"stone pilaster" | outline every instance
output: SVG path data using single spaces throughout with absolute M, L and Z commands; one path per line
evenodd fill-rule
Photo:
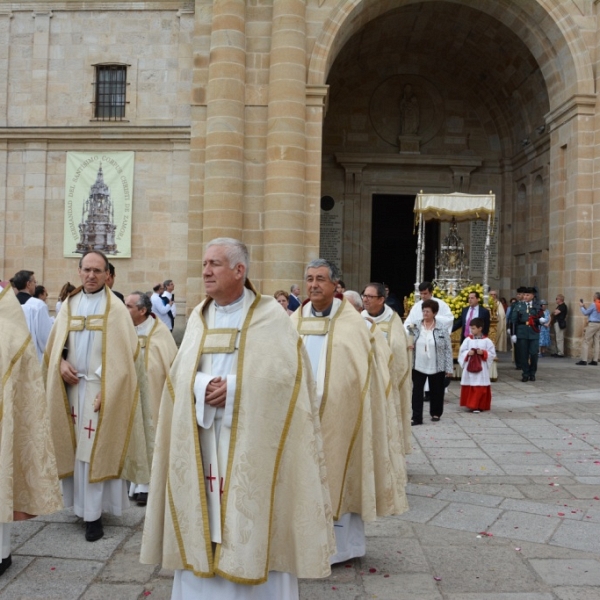
M 213 9 L 207 96 L 206 143 L 204 189 L 203 244 L 216 237 L 226 236 L 242 239 L 243 211 L 242 207 L 244 175 L 244 125 L 246 52 L 245 47 L 245 0 L 214 0 Z
M 322 156 L 322 130 L 328 91 L 328 85 L 308 85 L 306 91 L 306 179 L 304 208 L 305 214 L 305 248 L 304 262 L 307 263 L 318 257 L 320 241 L 320 208 L 321 186 Z
M 187 308 L 188 314 L 198 302 L 202 292 L 202 287 L 203 223 L 206 134 L 206 91 L 208 79 L 208 68 L 210 48 L 211 20 L 210 3 L 205 0 L 197 0 L 195 5 L 194 26 L 192 41 L 193 66 L 190 115 L 191 126 L 190 145 L 190 156 L 188 222 L 187 271 Z
M 46 199 L 47 142 L 28 142 L 23 155 L 25 172 L 24 177 L 24 195 L 22 229 L 23 234 L 22 245 L 22 268 L 34 271 L 39 282 L 44 282 L 44 258 L 46 215 Z
M 29 117 L 27 120 L 29 125 L 47 125 L 48 72 L 50 25 L 50 20 L 52 16 L 52 11 L 47 10 L 34 12 L 35 26 L 33 42 L 33 52 L 31 78 L 31 105 L 29 108 Z
M 0 9 L 0 127 L 7 126 L 8 93 L 9 61 L 10 35 L 10 20 L 12 17 L 12 13 L 5 9 Z
M 306 39 L 305 2 L 301 0 L 274 0 L 269 80 L 267 153 L 264 224 L 264 235 L 263 292 L 271 293 L 284 282 L 288 285 L 302 279 L 305 256 L 305 217 L 306 145 Z

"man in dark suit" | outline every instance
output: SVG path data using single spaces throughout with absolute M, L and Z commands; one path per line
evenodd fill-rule
M 490 314 L 489 310 L 479 305 L 480 297 L 479 293 L 475 291 L 469 293 L 468 300 L 469 306 L 464 308 L 460 317 L 455 320 L 452 331 L 455 331 L 461 327 L 461 343 L 470 333 L 469 324 L 473 318 L 479 318 L 483 319 L 483 334 L 487 336 L 489 334 L 490 324 Z
M 517 364 L 522 367 L 522 382 L 536 381 L 539 347 L 540 325 L 546 323 L 543 310 L 538 302 L 534 300 L 534 288 L 526 288 L 522 301 L 516 303 L 511 311 L 510 317 L 512 324 L 512 340 L 516 347 Z
M 290 287 L 290 294 L 288 300 L 288 310 L 294 311 L 301 306 L 302 302 L 299 297 L 300 293 L 299 285 L 295 284 Z

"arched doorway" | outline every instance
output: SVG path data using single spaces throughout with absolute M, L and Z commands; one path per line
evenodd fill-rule
M 564 243 L 553 248 L 562 258 L 554 262 L 548 235 L 566 193 L 582 199 L 590 191 L 578 182 L 585 170 L 573 152 L 591 126 L 584 118 L 594 101 L 589 57 L 579 38 L 576 26 L 559 1 L 528 2 L 526 13 L 521 2 L 508 1 L 400 1 L 390 3 L 350 1 L 330 18 L 315 46 L 308 73 L 309 84 L 329 84 L 329 104 L 322 131 L 321 192 L 344 200 L 344 241 L 342 266 L 346 283 L 358 289 L 371 277 L 373 194 L 413 195 L 419 191 L 497 193 L 500 223 L 498 240 L 499 268 L 492 283 L 508 292 L 516 282 L 511 267 L 516 259 L 531 284 L 544 281 L 549 288 L 564 287 L 569 256 Z M 537 196 L 526 199 L 542 206 L 541 215 L 518 207 L 519 187 L 535 188 Z M 403 123 L 406 103 L 414 99 L 412 124 Z M 564 236 L 564 229 L 555 228 L 554 234 Z M 563 174 L 564 182 L 552 181 Z M 526 240 L 519 232 L 528 231 Z M 561 172 L 553 166 L 563 164 Z

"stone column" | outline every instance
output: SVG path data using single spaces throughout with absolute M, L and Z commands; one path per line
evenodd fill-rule
M 190 164 L 189 179 L 187 267 L 186 311 L 188 315 L 201 298 L 202 287 L 203 223 L 205 161 L 206 139 L 206 94 L 211 32 L 211 14 L 206 0 L 196 0 L 194 15 L 194 27 L 192 39 L 192 53 L 193 67 L 190 115 L 191 127 L 189 160 Z
M 246 58 L 245 41 L 245 0 L 215 0 L 213 5 L 212 28 L 210 46 L 210 60 L 208 70 L 205 166 L 204 186 L 203 235 L 203 245 L 214 237 L 226 236 L 241 239 L 243 223 L 244 135 L 245 81 Z
M 576 96 L 554 113 L 548 115 L 547 120 L 551 127 L 550 171 L 553 175 L 550 188 L 548 296 L 554 299 L 557 293 L 563 293 L 567 302 L 572 306 L 566 340 L 568 354 L 572 355 L 578 345 L 584 323 L 576 308 L 579 298 L 585 298 L 589 303 L 597 286 L 599 270 L 598 259 L 594 255 L 594 160 L 595 147 L 593 127 L 594 98 L 585 96 Z
M 305 237 L 306 126 L 306 39 L 305 0 L 274 0 L 269 80 L 267 154 L 264 214 L 264 237 L 263 292 L 272 293 L 280 286 L 288 287 L 292 283 L 299 283 L 303 276 Z

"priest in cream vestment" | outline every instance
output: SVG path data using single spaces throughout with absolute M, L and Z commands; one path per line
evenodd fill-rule
M 131 316 L 134 327 L 139 340 L 148 380 L 152 418 L 155 429 L 158 419 L 160 403 L 164 386 L 169 374 L 170 367 L 177 353 L 177 347 L 170 331 L 165 324 L 152 313 L 152 304 L 150 299 L 144 292 L 136 291 L 125 298 L 125 304 Z M 138 484 L 132 483 L 130 489 L 130 495 L 136 499 L 139 506 L 143 506 L 147 503 L 148 484 Z
M 58 511 L 63 507 L 52 440 L 41 370 L 34 345 L 21 308 L 10 286 L 0 290 L 0 576 L 11 565 L 10 545 L 11 523 L 15 520 L 21 520 Z
M 106 512 L 119 516 L 129 504 L 126 480 L 149 483 L 153 432 L 146 377 L 140 345 L 127 309 L 105 284 L 108 271 L 108 261 L 102 253 L 91 250 L 81 258 L 79 271 L 83 287 L 74 291 L 65 302 L 57 318 L 49 339 L 44 359 L 47 370 L 47 395 L 59 474 L 62 480 L 65 506 L 73 506 L 75 513 L 86 521 L 86 539 L 91 542 L 103 537 L 101 513 Z
M 192 311 L 179 352 L 170 371 L 171 384 L 163 389 L 141 555 L 142 563 L 159 563 L 175 572 L 172 600 L 205 598 L 224 600 L 292 600 L 298 598 L 297 577 L 309 578 L 324 577 L 330 573 L 329 558 L 334 551 L 333 527 L 312 377 L 301 343 L 289 319 L 274 298 L 259 295 L 246 280 L 248 253 L 243 243 L 226 237 L 208 243 L 203 263 L 203 279 L 208 298 Z
M 400 425 L 404 451 L 407 455 L 412 451 L 411 436 L 412 396 L 411 363 L 408 338 L 401 319 L 399 315 L 385 303 L 385 286 L 380 283 L 370 283 L 365 288 L 363 295 L 365 310 L 361 313 L 364 318 L 376 324 L 385 337 L 392 353 L 393 359 L 390 368 L 393 384 L 398 391 L 398 413 L 401 417 Z
M 408 509 L 405 492 L 406 475 L 397 414 L 388 396 L 390 377 L 386 359 L 376 361 L 376 342 L 372 333 L 356 310 L 346 301 L 334 297 L 338 268 L 323 259 L 316 259 L 307 266 L 305 276 L 309 301 L 290 317 L 302 338 L 310 359 L 317 386 L 317 392 L 329 486 L 334 514 L 337 551 L 331 560 L 332 564 L 366 554 L 364 521 L 372 521 L 378 516 L 400 514 Z

